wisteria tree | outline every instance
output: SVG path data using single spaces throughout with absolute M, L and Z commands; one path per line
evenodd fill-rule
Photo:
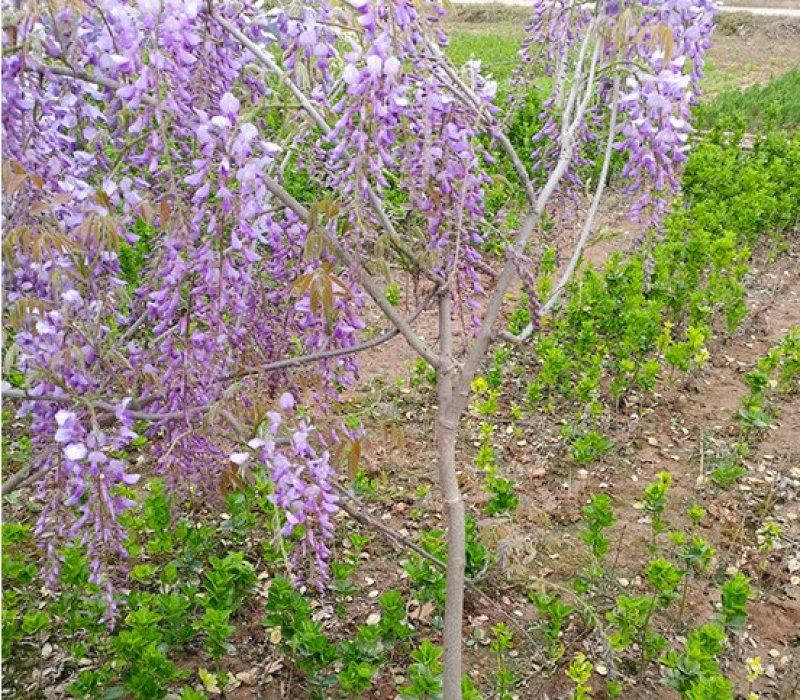
M 715 14 L 712 0 L 536 0 L 510 94 L 499 104 L 496 85 L 475 62 L 458 68 L 446 59 L 441 7 L 428 0 L 309 0 L 284 9 L 267 9 L 247 0 L 48 0 L 5 7 L 3 45 L 3 215 L 6 241 L 4 394 L 28 421 L 32 447 L 31 469 L 8 478 L 3 491 L 34 482 L 41 507 L 37 529 L 47 584 L 56 585 L 63 545 L 78 541 L 90 554 L 93 581 L 107 590 L 109 620 L 115 615 L 114 582 L 123 570 L 125 534 L 118 520 L 140 475 L 125 456 L 146 434 L 150 458 L 145 469 L 164 477 L 178 501 L 214 497 L 223 481 L 258 463 L 271 477 L 296 576 L 324 586 L 337 497 L 335 455 L 356 450 L 360 433 L 337 418 L 341 395 L 358 380 L 358 354 L 400 335 L 437 372 L 436 449 L 448 540 L 444 696 L 460 698 L 466 514 L 457 476 L 456 443 L 472 382 L 492 343 L 500 337 L 505 300 L 518 278 L 529 293 L 531 324 L 516 342 L 535 332 L 574 272 L 589 239 L 615 152 L 623 154 L 620 181 L 637 215 L 657 226 L 676 190 L 691 131 L 689 119 Z M 577 240 L 561 240 L 562 275 L 549 298 L 539 299 L 534 289 L 543 250 L 543 223 L 584 217 Z M 524 197 L 523 212 L 508 206 L 486 223 L 485 198 L 497 160 L 507 163 Z M 507 128 L 518 100 L 532 90 L 543 91 L 542 130 L 516 150 Z M 406 316 L 386 298 L 387 279 L 399 270 L 414 284 L 418 305 Z M 414 329 L 419 316 L 435 308 L 438 319 L 435 345 Z M 488 252 L 488 231 L 498 238 L 504 253 Z M 366 327 L 377 308 L 384 330 Z

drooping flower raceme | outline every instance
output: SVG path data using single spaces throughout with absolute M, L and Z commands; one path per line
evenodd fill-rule
M 3 70 L 5 223 L 14 252 L 4 278 L 8 316 L 17 322 L 13 348 L 25 395 L 19 414 L 31 416 L 33 461 L 44 506 L 38 527 L 51 583 L 57 577 L 61 545 L 76 540 L 87 547 L 96 580 L 110 592 L 112 581 L 103 565 L 125 554 L 116 516 L 131 503 L 122 492 L 136 480 L 121 456 L 143 429 L 151 439 L 157 467 L 182 498 L 213 492 L 230 454 L 225 413 L 258 412 L 279 386 L 298 381 L 286 373 L 271 374 L 269 385 L 249 374 L 253 367 L 299 353 L 347 347 L 355 342 L 362 293 L 342 273 L 342 287 L 325 309 L 309 307 L 308 293 L 294 292 L 292 284 L 324 262 L 305 251 L 308 225 L 272 202 L 264 180 L 283 152 L 266 127 L 258 104 L 271 97 L 274 81 L 253 71 L 252 56 L 196 2 L 133 3 L 104 0 L 94 10 L 66 7 L 54 16 L 8 10 L 16 32 L 6 32 Z M 318 364 L 304 382 L 318 387 L 317 405 L 323 405 L 351 382 L 355 367 L 348 357 Z M 214 9 L 267 47 L 272 40 L 250 8 L 234 2 Z
M 543 106 L 544 127 L 536 137 L 535 168 L 543 166 L 577 143 L 594 141 L 607 123 L 607 104 L 616 78 L 620 82 L 615 148 L 627 156 L 621 174 L 627 193 L 633 196 L 633 213 L 640 217 L 649 212 L 650 221 L 658 224 L 679 186 L 678 173 L 689 147 L 690 109 L 698 97 L 705 52 L 709 47 L 717 3 L 712 0 L 605 0 L 601 2 L 576 4 L 567 0 L 536 0 L 522 53 L 523 60 L 522 81 L 529 80 L 536 71 L 552 78 L 552 89 Z M 581 94 L 571 95 L 571 89 L 583 81 L 585 95 L 590 97 L 584 110 L 579 110 Z M 569 145 L 564 143 L 563 121 L 573 119 L 575 123 Z M 573 168 L 565 182 L 583 185 L 578 172 Z M 588 161 L 580 157 L 572 159 L 575 166 L 587 165 Z M 596 85 L 585 80 L 590 73 L 596 77 Z
M 460 72 L 443 57 L 446 40 L 437 23 L 444 10 L 428 0 L 308 0 L 298 10 L 264 10 L 246 0 L 99 0 L 41 13 L 37 3 L 4 12 L 3 96 L 4 224 L 10 252 L 4 272 L 4 320 L 12 329 L 7 394 L 20 399 L 19 414 L 29 419 L 33 465 L 42 507 L 37 530 L 50 583 L 55 585 L 63 545 L 77 541 L 90 553 L 93 581 L 105 589 L 113 613 L 113 564 L 126 555 L 118 515 L 130 505 L 138 475 L 127 456 L 147 438 L 145 468 L 163 475 L 177 498 L 213 497 L 226 470 L 257 462 L 273 479 L 284 535 L 298 544 L 292 558 L 298 577 L 308 554 L 320 581 L 325 579 L 335 506 L 333 444 L 349 436 L 336 422 L 336 402 L 357 377 L 356 356 L 347 353 L 361 342 L 368 296 L 376 297 L 366 280 L 397 262 L 477 317 L 487 275 L 485 195 L 504 117 L 494 82 L 473 61 Z M 568 160 L 559 188 L 578 183 L 604 126 L 613 85 L 619 85 L 619 147 L 630 153 L 623 175 L 640 208 L 665 201 L 686 146 L 687 122 L 714 9 L 708 0 L 608 0 L 592 5 L 536 0 L 524 57 L 531 69 L 552 76 L 552 94 L 545 105 L 545 125 L 536 142 L 535 184 Z M 513 251 L 517 267 L 537 264 L 524 250 Z

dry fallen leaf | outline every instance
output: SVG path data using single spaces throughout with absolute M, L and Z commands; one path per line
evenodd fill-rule
M 427 602 L 409 613 L 409 618 L 423 623 L 427 623 L 435 609 L 434 604 Z

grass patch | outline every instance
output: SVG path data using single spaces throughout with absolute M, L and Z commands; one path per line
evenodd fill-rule
M 756 85 L 743 89 L 729 89 L 722 92 L 714 99 L 699 106 L 696 113 L 698 127 L 702 129 L 711 128 L 724 119 L 734 118 L 743 120 L 747 131 L 756 132 L 765 130 L 771 126 L 782 129 L 793 130 L 800 128 L 800 69 L 795 68 L 763 85 Z
M 481 60 L 484 74 L 490 74 L 501 83 L 507 81 L 518 62 L 520 44 L 524 34 L 522 25 L 509 22 L 499 22 L 488 25 L 477 23 L 473 24 L 459 23 L 450 36 L 450 45 L 448 49 L 448 55 L 455 64 L 462 65 L 470 60 Z

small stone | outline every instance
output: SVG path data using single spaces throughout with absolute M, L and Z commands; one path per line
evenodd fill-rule
M 381 620 L 381 615 L 378 613 L 371 613 L 367 618 L 365 623 L 369 626 L 375 626 L 379 624 Z
M 620 578 L 619 580 L 618 578 L 618 583 L 624 588 L 626 588 L 630 586 L 630 582 L 628 579 L 624 578 Z
M 243 685 L 250 686 L 256 685 L 258 681 L 258 668 L 254 668 L 247 671 L 243 671 L 235 674 L 235 678 L 243 684 Z
M 595 668 L 596 673 L 601 676 L 605 677 L 608 673 L 608 669 L 605 665 L 601 664 L 598 664 Z

